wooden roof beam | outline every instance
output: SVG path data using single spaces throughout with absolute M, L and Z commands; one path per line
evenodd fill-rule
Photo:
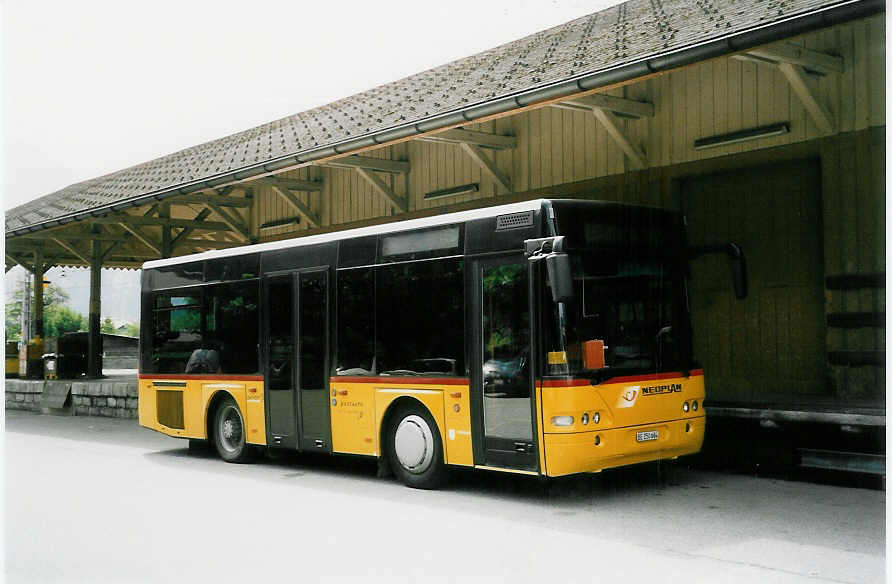
M 158 226 L 177 227 L 181 228 L 192 227 L 196 229 L 215 231 L 227 231 L 231 228 L 223 222 L 206 222 L 197 223 L 193 220 L 187 219 L 163 218 L 145 217 L 133 215 L 118 215 L 114 216 L 97 217 L 89 221 L 95 224 L 119 224 L 125 222 L 130 225 L 149 226 Z
M 252 181 L 253 184 L 257 184 L 277 187 L 291 191 L 310 192 L 318 192 L 322 190 L 323 186 L 322 181 L 312 181 L 302 180 L 284 177 L 270 176 L 266 176 Z
M 462 129 L 450 129 L 438 133 L 421 136 L 415 139 L 419 141 L 434 142 L 456 144 L 466 143 L 489 149 L 503 150 L 514 149 L 517 145 L 517 138 L 513 136 L 505 136 L 481 132 Z
M 380 178 L 368 170 L 363 168 L 356 168 L 355 171 L 365 180 L 371 185 L 373 189 L 386 199 L 398 212 L 406 213 L 408 209 L 408 205 L 406 198 L 398 195 Z
M 825 75 L 844 72 L 844 61 L 842 57 L 816 51 L 787 42 L 781 42 L 748 50 L 746 54 L 768 62 L 776 64 L 787 63 L 800 66 L 812 71 Z
M 181 242 L 181 247 L 190 249 L 190 250 L 199 248 L 212 249 L 225 249 L 238 246 L 238 242 L 232 242 L 211 240 L 199 239 L 186 239 Z
M 318 164 L 322 166 L 340 168 L 358 168 L 394 174 L 405 174 L 409 172 L 410 168 L 410 163 L 406 161 L 402 161 L 354 155 L 328 161 Z
M 184 195 L 170 199 L 171 204 L 176 205 L 185 205 L 196 204 L 203 205 L 208 203 L 212 203 L 224 207 L 230 207 L 247 208 L 252 205 L 252 201 L 239 197 L 234 197 L 216 194 L 211 194 L 198 193 L 194 194 Z
M 288 189 L 275 185 L 271 185 L 274 192 L 290 205 L 309 223 L 311 227 L 317 227 L 321 226 L 321 218 L 315 213 L 293 193 Z
M 475 145 L 461 142 L 460 147 L 481 169 L 486 174 L 506 191 L 510 193 L 512 190 L 510 178 L 504 173 L 498 167 L 481 148 Z
M 615 143 L 620 147 L 631 162 L 633 167 L 637 169 L 646 168 L 648 164 L 646 156 L 643 150 L 639 147 L 635 145 L 625 132 L 616 118 L 611 112 L 601 108 L 593 108 L 592 112 L 595 117 L 604 127 Z
M 219 216 L 226 225 L 228 225 L 237 239 L 249 243 L 252 239 L 252 234 L 241 218 L 234 215 L 220 206 L 214 203 L 207 203 L 206 206 Z
M 105 241 L 110 242 L 120 240 L 121 235 L 107 235 L 93 234 L 81 232 L 59 231 L 48 231 L 42 234 L 40 232 L 35 234 L 20 236 L 20 239 L 31 241 L 44 241 L 49 238 L 58 237 L 70 241 L 81 241 L 85 240 L 92 241 Z
M 578 111 L 590 111 L 596 109 L 602 109 L 615 113 L 636 118 L 653 117 L 655 113 L 655 109 L 653 103 L 632 100 L 604 94 L 592 94 L 552 104 L 553 107 Z

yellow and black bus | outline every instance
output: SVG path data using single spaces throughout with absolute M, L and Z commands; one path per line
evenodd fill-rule
M 223 460 L 243 463 L 265 447 L 375 457 L 410 487 L 430 488 L 438 485 L 451 465 L 555 477 L 695 453 L 701 448 L 705 426 L 703 371 L 693 362 L 686 280 L 688 256 L 682 215 L 670 210 L 592 201 L 538 200 L 148 262 L 142 272 L 139 424 L 171 436 L 212 441 Z

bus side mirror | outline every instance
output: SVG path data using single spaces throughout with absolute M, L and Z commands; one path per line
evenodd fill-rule
M 566 253 L 551 253 L 545 257 L 548 276 L 551 287 L 552 296 L 555 303 L 562 302 L 566 302 L 572 300 L 574 296 L 569 257 Z

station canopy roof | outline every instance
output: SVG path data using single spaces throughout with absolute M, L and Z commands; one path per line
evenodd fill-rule
M 6 211 L 6 237 L 10 237 L 150 202 L 165 195 L 195 191 L 317 159 L 435 129 L 445 124 L 471 120 L 468 111 L 511 98 L 522 105 L 520 96 L 579 79 L 766 28 L 780 26 L 853 5 L 869 3 L 816 0 L 633 0 L 503 45 L 334 102 L 93 179 L 78 183 Z

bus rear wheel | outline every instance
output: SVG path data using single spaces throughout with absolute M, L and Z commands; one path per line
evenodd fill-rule
M 433 489 L 439 487 L 446 478 L 446 471 L 443 461 L 443 450 L 438 427 L 424 407 L 414 405 L 403 406 L 391 419 L 388 431 L 387 454 L 392 471 L 404 484 L 410 487 L 424 489 Z
M 246 442 L 246 433 L 244 419 L 234 399 L 226 396 L 219 404 L 214 413 L 213 438 L 217 452 L 224 461 L 234 463 L 240 463 L 249 462 L 253 457 L 254 451 Z

